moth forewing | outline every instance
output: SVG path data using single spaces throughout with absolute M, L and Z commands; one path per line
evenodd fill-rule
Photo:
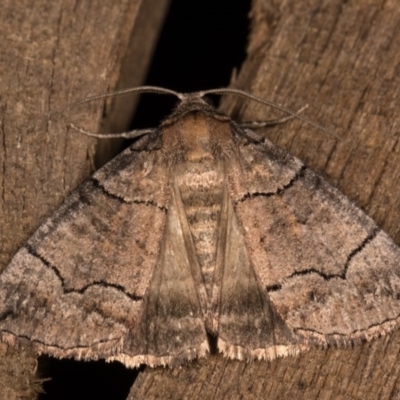
M 218 349 L 227 357 L 241 359 L 269 359 L 298 353 L 312 345 L 344 345 L 374 338 L 398 328 L 400 311 L 400 250 L 376 224 L 342 194 L 292 156 L 247 128 L 244 129 L 201 99 L 205 93 L 225 93 L 230 90 L 216 90 L 185 95 L 163 89 L 145 87 L 132 90 L 174 94 L 182 101 L 158 129 L 142 131 L 138 140 L 79 187 L 52 216 L 48 218 L 0 275 L 0 333 L 2 340 L 12 344 L 26 342 L 40 352 L 59 357 L 117 360 L 132 368 L 142 364 L 171 366 L 205 355 L 210 349 L 210 335 L 215 336 Z M 138 131 L 124 135 L 137 138 Z M 230 93 L 244 95 L 237 90 Z

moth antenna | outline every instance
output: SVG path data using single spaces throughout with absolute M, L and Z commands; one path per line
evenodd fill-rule
M 160 87 L 154 86 L 140 86 L 131 88 L 119 90 L 103 94 L 91 96 L 81 100 L 75 101 L 70 103 L 58 110 L 52 111 L 61 113 L 67 109 L 75 106 L 80 105 L 99 100 L 111 97 L 118 97 L 123 96 L 134 93 L 148 93 L 163 94 L 172 95 L 179 98 L 181 101 L 184 97 L 184 95 L 178 92 L 168 89 Z
M 251 94 L 247 92 L 237 89 L 217 88 L 219 89 L 212 89 L 204 91 L 199 92 L 199 95 L 202 96 L 210 94 L 220 94 L 218 95 L 227 94 L 233 94 L 242 97 L 248 98 L 259 103 L 269 106 L 269 107 L 283 112 L 290 115 L 295 118 L 300 120 L 335 137 L 336 138 L 341 141 L 343 140 L 342 138 L 326 128 L 319 124 L 314 122 L 308 118 L 303 116 L 292 110 L 288 108 L 270 101 Z

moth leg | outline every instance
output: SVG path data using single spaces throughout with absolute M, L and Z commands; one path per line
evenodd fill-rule
M 131 139 L 135 138 L 156 132 L 158 128 L 139 129 L 125 132 L 117 133 L 102 133 L 92 132 L 84 129 L 70 122 L 69 127 L 71 128 L 78 132 L 79 132 L 88 136 L 95 137 L 103 139 L 114 138 L 120 138 Z
M 290 115 L 276 119 L 273 119 L 265 121 L 250 121 L 239 123 L 238 124 L 241 128 L 245 128 L 254 129 L 260 128 L 268 126 L 273 126 L 287 122 L 289 120 L 296 118 L 296 115 Z M 295 112 L 297 113 L 295 114 L 299 114 L 302 112 L 307 108 L 308 108 L 308 104 L 307 104 Z

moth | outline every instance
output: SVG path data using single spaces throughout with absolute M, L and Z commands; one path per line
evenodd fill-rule
M 373 339 L 399 327 L 400 303 L 400 249 L 373 221 L 337 190 L 297 159 L 259 135 L 247 125 L 234 122 L 203 99 L 205 94 L 231 92 L 242 95 L 241 91 L 218 90 L 181 94 L 165 89 L 142 87 L 133 91 L 169 93 L 178 96 L 180 103 L 158 128 L 128 133 L 127 137 L 137 137 L 132 145 L 81 185 L 20 249 L 0 276 L 0 338 L 9 344 L 28 343 L 39 353 L 88 360 L 117 360 L 129 367 L 167 365 L 172 366 L 206 355 L 214 345 L 228 358 L 243 360 L 267 359 L 296 354 L 312 346 L 345 345 Z

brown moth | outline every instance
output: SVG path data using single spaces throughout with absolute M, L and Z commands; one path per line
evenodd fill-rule
M 204 94 L 227 92 L 218 90 L 183 95 L 162 89 L 138 88 L 133 91 L 154 91 L 176 94 L 182 102 L 157 129 L 129 133 L 130 137 L 142 135 L 135 143 L 85 181 L 38 230 L 15 256 L 0 276 L 0 335 L 9 344 L 28 342 L 40 353 L 89 360 L 100 359 L 117 360 L 130 367 L 141 365 L 175 365 L 206 354 L 210 348 L 210 338 L 214 337 L 219 351 L 233 359 L 268 359 L 295 354 L 314 345 L 345 345 L 378 337 L 398 327 L 400 311 L 400 249 L 374 222 L 343 195 L 297 159 L 243 125 L 236 123 L 203 100 Z

